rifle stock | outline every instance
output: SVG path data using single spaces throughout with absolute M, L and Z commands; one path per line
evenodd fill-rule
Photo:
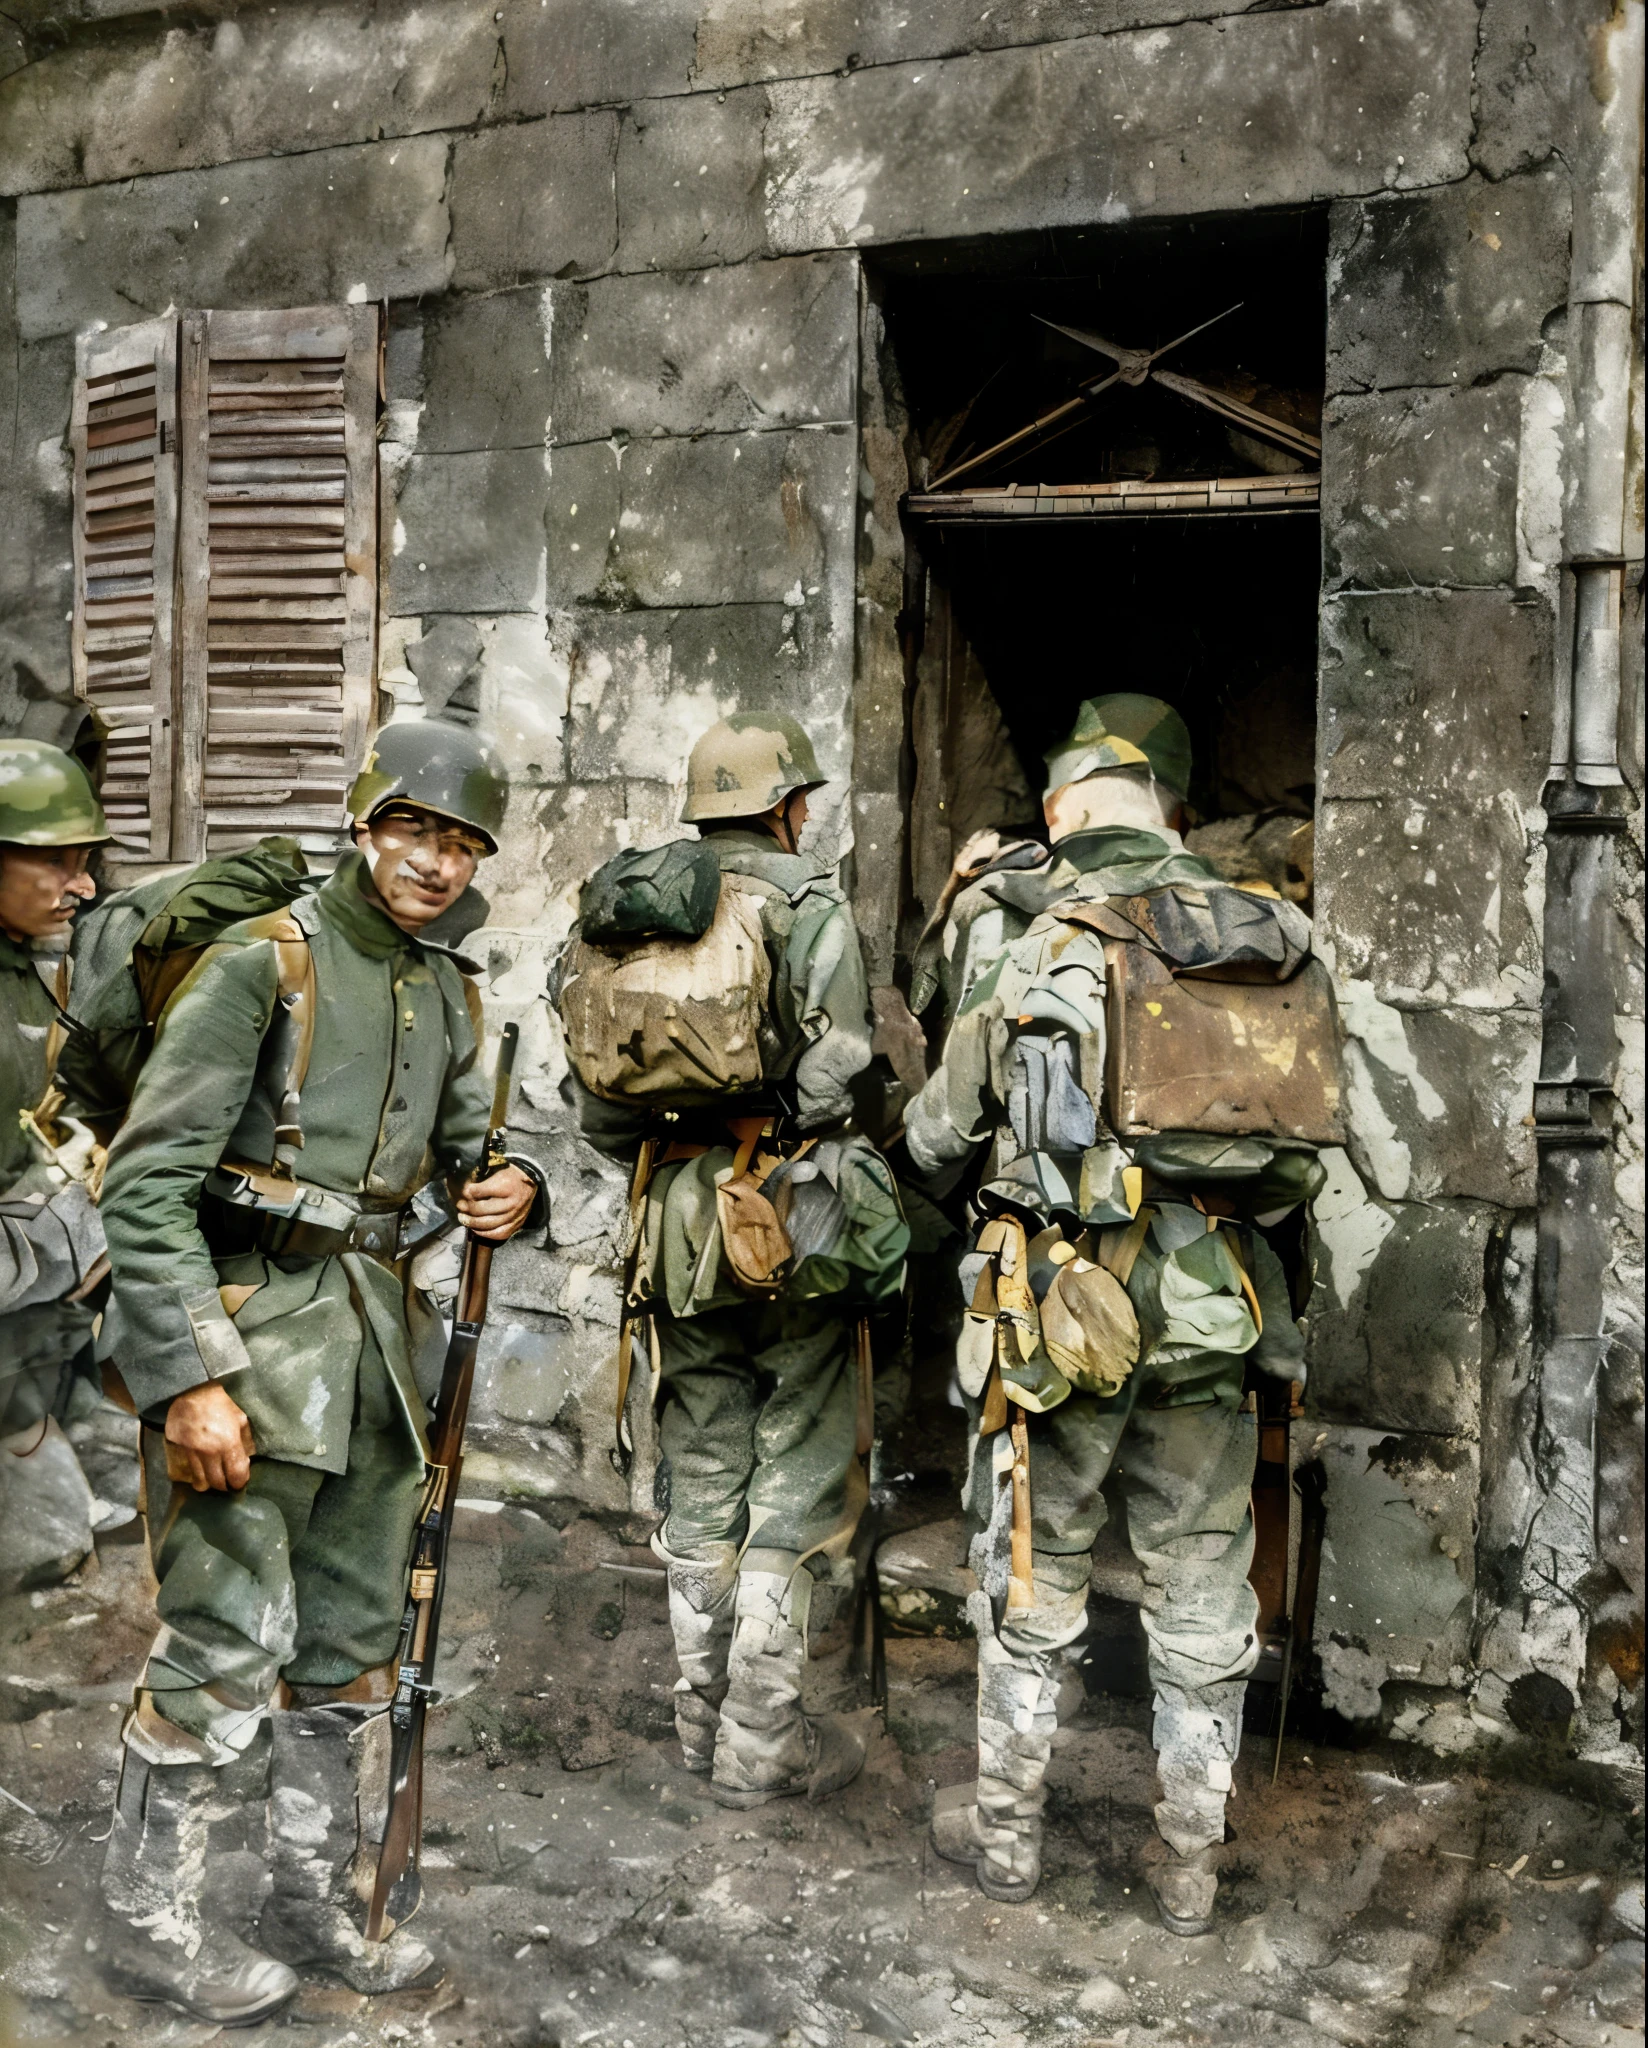
M 391 1723 L 390 1787 L 384 1834 L 365 1929 L 367 1940 L 382 1941 L 415 1910 L 421 1890 L 418 1866 L 422 1824 L 423 1743 L 428 1707 L 431 1701 L 452 1516 L 462 1464 L 463 1441 L 479 1344 L 486 1314 L 493 1244 L 467 1233 L 454 1322 L 437 1399 L 425 1491 L 413 1539 L 408 1594 L 397 1658 L 397 1686 L 389 1711 Z M 518 1031 L 513 1023 L 504 1028 L 485 1150 L 476 1177 L 483 1177 L 505 1164 L 503 1137 Z

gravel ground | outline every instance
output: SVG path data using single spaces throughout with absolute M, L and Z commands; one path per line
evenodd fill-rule
M 1443 1768 L 1423 1751 L 1390 1744 L 1350 1752 L 1289 1742 L 1279 1784 L 1268 1784 L 1268 1744 L 1252 1743 L 1242 1761 L 1216 1932 L 1185 1942 L 1162 1932 L 1134 1871 L 1155 1794 L 1144 1704 L 1095 1696 L 1078 1705 L 1054 1755 L 1045 1882 L 1029 1905 L 995 1905 L 925 1845 L 932 1792 L 971 1774 L 972 1645 L 919 1637 L 890 1640 L 887 1725 L 862 1705 L 844 1641 L 822 1638 L 809 1671 L 814 1703 L 860 1710 L 872 1743 L 864 1775 L 836 1802 L 723 1811 L 681 1767 L 667 1704 L 674 1673 L 661 1579 L 630 1531 L 509 1508 L 462 1513 L 447 1611 L 446 1702 L 431 1719 L 422 1936 L 445 1950 L 451 1968 L 436 1991 L 368 1999 L 316 1980 L 278 2020 L 237 2037 L 246 2047 L 337 2048 L 406 2041 L 420 2048 L 861 2048 L 871 2040 L 1024 2048 L 1246 2043 L 1357 2048 L 1621 2048 L 1642 2042 L 1641 1788 L 1554 1769 L 1537 1780 Z M 217 2030 L 113 1997 L 100 1983 L 95 1875 L 117 1766 L 119 1722 L 148 1637 L 146 1558 L 140 1544 L 112 1542 L 71 1584 L 4 1602 L 0 1784 L 37 1815 L 0 1801 L 0 2042 L 198 2044 Z M 249 1923 L 255 1915 L 262 1861 L 244 1847 L 224 1857 L 223 1899 Z

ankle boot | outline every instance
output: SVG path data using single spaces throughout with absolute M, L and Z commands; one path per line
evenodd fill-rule
M 1145 1877 L 1167 1929 L 1187 1937 L 1208 1931 L 1212 1923 L 1220 1855 L 1225 1836 L 1225 1811 L 1239 1746 L 1245 1681 L 1235 1680 L 1202 1687 L 1156 1686 L 1153 1734 L 1163 1797 L 1154 1810 L 1160 1844 L 1147 1857 Z
M 714 1754 L 712 1792 L 721 1804 L 746 1809 L 779 1797 L 805 1793 L 816 1801 L 847 1785 L 863 1766 L 865 1747 L 859 1735 L 837 1716 L 806 1717 L 801 1707 L 801 1685 L 806 1653 L 805 1628 L 812 1578 L 783 1553 L 757 1554 L 788 1569 L 744 1568 L 738 1576 L 733 1633 L 728 1656 L 728 1681 Z
M 361 1819 L 361 1749 L 381 1717 L 333 1707 L 277 1712 L 273 1718 L 271 1816 L 273 1886 L 260 1922 L 260 1938 L 268 1951 L 294 1966 L 330 1972 L 356 1991 L 368 1995 L 438 1983 L 444 1968 L 425 1944 L 401 1930 L 381 1942 L 367 1943 L 362 1929 L 376 1860 L 363 1850 Z
M 728 1659 L 733 1633 L 738 1574 L 737 1548 L 731 1542 L 706 1545 L 698 1558 L 677 1557 L 666 1549 L 656 1534 L 651 1547 L 667 1563 L 669 1615 L 681 1675 L 674 1690 L 675 1723 L 687 1770 L 707 1776 L 712 1772 L 721 1708 L 728 1689 Z
M 101 1891 L 112 1922 L 102 1970 L 111 1988 L 133 1998 L 168 2002 L 196 2019 L 226 2027 L 254 2025 L 281 2009 L 298 1990 L 298 1978 L 285 1964 L 257 1951 L 212 1918 L 210 1824 L 233 1816 L 240 1804 L 226 1776 L 204 1761 L 155 1764 L 128 1746 L 124 1753 L 113 1822 L 102 1868 Z
M 980 1889 L 993 1899 L 1016 1903 L 1030 1898 L 1039 1884 L 1046 1770 L 1057 1720 L 1055 1683 L 1050 1655 L 1016 1655 L 1005 1649 L 994 1631 L 986 1595 L 969 1600 L 978 1630 L 978 1718 L 979 1774 L 973 1794 L 938 1802 L 930 1835 L 938 1854 L 974 1866 Z

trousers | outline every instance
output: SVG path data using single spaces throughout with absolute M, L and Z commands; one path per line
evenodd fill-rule
M 662 1397 L 659 1444 L 669 1470 L 669 1508 L 661 1539 L 675 1557 L 691 1558 L 707 1545 L 730 1542 L 804 1555 L 836 1537 L 850 1536 L 863 1501 L 856 1451 L 858 1397 L 850 1316 L 818 1300 L 787 1301 L 741 1304 L 679 1319 L 658 1312 Z
M 345 1471 L 337 1474 L 275 1458 L 253 1457 L 248 1485 L 237 1494 L 172 1487 L 162 1516 L 150 1519 L 160 1627 L 142 1683 L 162 1717 L 204 1742 L 217 1760 L 243 1749 L 255 1733 L 281 1678 L 294 1685 L 341 1686 L 391 1658 L 403 1615 L 412 1534 L 423 1486 L 424 1460 L 369 1331 L 360 1355 Z M 160 1432 L 144 1431 L 150 1503 L 167 1486 Z
M 1034 1606 L 1010 1615 L 1003 1613 L 1005 1537 L 1011 1488 L 993 1448 L 996 1439 L 976 1437 L 976 1403 L 966 1504 L 975 1527 L 974 1562 L 986 1591 L 993 1592 L 1002 1647 L 1018 1654 L 1044 1654 L 1070 1645 L 1082 1632 L 1093 1542 L 1109 1516 L 1101 1488 L 1114 1470 L 1126 1514 L 1128 1538 L 1144 1579 L 1142 1613 L 1154 1686 L 1193 1690 L 1247 1676 L 1258 1660 L 1257 1599 L 1248 1581 L 1254 1543 L 1250 1496 L 1257 1451 L 1257 1417 L 1241 1410 L 1242 1357 L 1208 1353 L 1202 1373 L 1181 1359 L 1167 1368 L 1138 1367 L 1115 1396 L 1103 1398 L 1077 1393 L 1046 1414 L 1029 1416 Z

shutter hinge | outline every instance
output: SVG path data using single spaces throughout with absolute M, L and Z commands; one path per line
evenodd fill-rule
M 174 423 L 163 419 L 159 424 L 158 444 L 160 453 L 165 454 L 176 452 L 175 430 Z

